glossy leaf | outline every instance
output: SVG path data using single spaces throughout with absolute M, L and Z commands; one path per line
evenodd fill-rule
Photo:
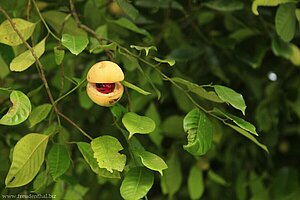
M 257 10 L 259 6 L 277 6 L 281 4 L 284 4 L 290 2 L 296 2 L 293 0 L 254 0 L 252 4 L 252 11 L 255 15 L 259 15 L 258 10 Z
M 120 7 L 130 18 L 134 20 L 138 17 L 139 13 L 137 9 L 131 4 L 126 0 L 116 0 L 117 3 Z
M 215 85 L 214 87 L 216 92 L 220 99 L 227 103 L 228 103 L 234 107 L 235 108 L 241 111 L 245 116 L 245 111 L 246 107 L 245 102 L 242 95 L 236 92 L 230 88 L 223 86 L 219 85 Z
M 204 184 L 202 171 L 196 166 L 193 166 L 190 170 L 188 178 L 188 180 L 187 184 L 189 195 L 191 199 L 200 199 L 204 192 L 205 186 Z
M 70 159 L 69 154 L 65 146 L 61 144 L 54 144 L 51 148 L 48 154 L 47 159 L 47 163 L 49 167 L 49 172 L 53 178 L 55 180 L 65 173 L 68 169 L 70 165 Z
M 79 36 L 87 36 L 87 33 L 82 29 L 78 27 L 74 19 L 71 17 L 68 18 L 68 14 L 59 11 L 53 10 L 49 10 L 51 11 L 43 12 L 42 15 L 47 23 L 56 33 L 60 33 L 62 28 L 62 33 L 65 34 L 69 34 Z M 68 19 L 68 20 L 65 19 L 69 18 Z
M 155 126 L 156 126 L 154 121 L 150 118 L 145 116 L 141 116 L 133 112 L 129 112 L 125 114 L 122 119 L 122 122 L 127 130 L 129 131 L 129 140 L 134 134 L 138 133 L 139 134 L 148 134 L 155 130 Z
M 107 170 L 103 168 L 99 168 L 97 161 L 94 157 L 94 153 L 92 149 L 90 144 L 85 142 L 78 142 L 76 143 L 78 147 L 78 148 L 80 151 L 85 160 L 88 164 L 94 173 L 95 173 L 103 177 L 110 178 L 120 178 L 120 173 L 114 170 L 113 169 L 113 173 L 112 173 Z
M 179 159 L 176 153 L 174 152 L 173 152 L 170 157 L 166 162 L 166 163 L 168 167 L 165 171 L 164 169 L 164 174 L 161 178 L 161 185 L 163 194 L 168 194 L 170 198 L 174 196 L 176 192 L 180 189 L 182 183 L 182 179 L 181 164 Z
M 124 80 L 123 82 L 122 80 L 122 84 L 126 87 L 130 88 L 141 94 L 146 95 L 152 94 L 144 90 L 137 86 L 136 86 L 133 84 L 129 82 Z
M 219 114 L 224 117 L 225 117 L 230 120 L 231 120 L 237 125 L 241 128 L 253 134 L 254 135 L 258 136 L 258 134 L 257 134 L 255 126 L 241 118 L 238 117 L 230 114 L 226 112 L 220 110 L 216 108 L 215 109 L 214 107 L 213 112 Z
M 13 46 L 19 45 L 23 43 L 21 39 L 17 33 L 13 28 L 8 20 L 5 20 L 0 26 L 0 43 L 3 43 L 8 45 Z M 35 28 L 36 24 L 34 23 L 32 23 L 20 18 L 13 18 L 12 21 L 16 27 L 17 30 L 21 33 L 22 37 L 26 40 L 31 36 Z
M 187 87 L 187 91 L 190 91 L 196 94 L 200 97 L 217 103 L 221 103 L 225 101 L 223 101 L 218 97 L 214 91 L 208 91 L 206 90 L 202 87 L 196 84 L 186 80 L 178 77 L 175 77 L 171 79 L 177 83 L 179 83 L 185 85 Z
M 125 177 L 121 184 L 120 191 L 122 197 L 127 200 L 138 200 L 144 197 L 148 192 L 151 188 L 154 182 L 154 178 L 153 173 L 149 170 L 145 168 L 141 167 L 136 167 L 138 168 L 131 168 L 125 175 Z
M 61 64 L 64 58 L 65 52 L 64 50 L 60 49 L 58 48 L 60 47 L 54 47 L 54 51 L 55 59 L 56 64 L 59 65 Z
M 262 144 L 258 141 L 257 140 L 254 136 L 249 133 L 241 128 L 234 125 L 228 124 L 227 122 L 227 125 L 239 133 L 240 133 L 252 141 L 268 153 L 269 153 L 269 152 L 266 146 Z
M 16 71 L 18 72 L 23 71 L 27 69 L 33 64 L 35 63 L 35 59 L 32 54 L 30 50 L 26 50 L 26 51 L 22 53 L 13 59 L 10 64 L 10 70 L 12 71 Z M 36 46 L 33 47 L 34 52 L 38 59 L 39 58 L 43 55 L 43 54 L 45 50 L 45 42 L 46 38 L 43 39 L 43 40 L 39 42 Z
M 71 53 L 77 55 L 83 51 L 87 46 L 89 42 L 88 37 L 86 36 L 78 36 L 67 34 L 63 34 L 61 41 L 63 46 L 64 46 L 68 49 L 69 49 Z
M 275 18 L 275 26 L 277 34 L 285 41 L 288 42 L 292 40 L 294 36 L 295 32 L 296 24 L 296 20 L 295 11 L 296 7 L 295 4 L 291 3 L 286 4 L 280 5 L 278 9 L 277 10 Z
M 175 60 L 171 59 L 162 59 L 155 57 L 154 56 L 154 60 L 161 63 L 166 63 L 170 65 L 171 66 L 175 65 Z
M 19 187 L 28 184 L 37 174 L 41 166 L 44 161 L 44 157 L 46 148 L 48 141 L 48 136 L 40 134 L 35 133 L 31 133 L 26 135 L 18 141 L 14 148 L 13 155 L 12 163 L 8 173 L 6 177 L 5 182 L 6 187 L 10 188 L 15 187 Z
M 183 146 L 186 151 L 187 151 L 191 154 L 197 156 L 204 155 L 210 149 L 212 145 L 213 129 L 212 125 L 210 121 L 204 112 L 197 108 L 192 110 L 184 117 L 183 124 L 184 131 L 188 134 L 187 138 L 188 142 L 188 144 Z
M 50 104 L 43 104 L 41 105 L 40 105 L 33 109 L 30 115 L 29 114 L 29 118 L 30 128 L 34 126 L 44 120 L 48 115 L 52 108 L 52 105 Z
M 31 111 L 31 104 L 29 98 L 23 93 L 19 91 L 14 90 L 10 95 L 10 100 L 13 105 L 9 108 L 8 112 L 0 119 L 0 124 L 7 125 L 16 125 L 21 123 L 25 121 L 28 117 Z
M 126 161 L 126 157 L 124 154 L 120 154 L 119 151 L 121 151 L 123 148 L 119 141 L 115 138 L 111 136 L 105 135 L 106 136 L 101 136 L 96 138 L 92 140 L 91 145 L 91 147 L 94 152 L 94 158 L 96 158 L 98 163 L 99 168 L 104 168 L 108 170 L 109 172 L 113 173 L 113 169 L 114 170 L 122 172 L 125 166 Z
M 115 24 L 119 25 L 119 26 L 132 31 L 146 36 L 149 37 L 151 37 L 149 33 L 149 32 L 144 29 L 142 29 L 138 27 L 132 22 L 129 19 L 125 18 L 120 18 L 116 20 L 111 20 L 110 22 Z
M 130 45 L 130 48 L 133 48 L 139 51 L 143 51 L 144 50 L 145 51 L 145 55 L 148 56 L 150 50 L 154 50 L 157 51 L 157 48 L 154 46 L 145 47 L 133 45 Z
M 163 170 L 167 169 L 168 167 L 162 158 L 161 158 L 155 154 L 152 153 L 147 151 L 143 151 L 139 152 L 136 152 L 139 157 L 140 157 L 142 162 L 144 166 L 152 170 L 157 171 L 162 175 L 163 175 Z

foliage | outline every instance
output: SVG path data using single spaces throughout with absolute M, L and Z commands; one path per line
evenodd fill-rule
M 300 81 L 299 71 L 300 61 L 299 36 L 300 10 L 297 0 L 213 0 L 209 1 L 187 0 L 86 0 L 55 1 L 45 0 L 12 0 L 0 2 L 0 128 L 1 132 L 0 147 L 0 177 L 1 195 L 12 194 L 53 194 L 58 199 L 201 199 L 299 199 L 299 155 Z M 110 60 L 120 65 L 125 74 L 123 98 L 111 108 L 97 106 L 88 97 L 85 91 L 87 72 L 92 65 L 103 60 Z

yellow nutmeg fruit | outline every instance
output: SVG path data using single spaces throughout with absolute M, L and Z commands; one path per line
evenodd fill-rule
M 102 61 L 93 65 L 89 71 L 87 75 L 87 79 L 88 83 L 86 88 L 89 98 L 94 102 L 99 105 L 108 107 L 114 105 L 118 101 L 119 101 L 122 96 L 124 89 L 123 85 L 120 83 L 124 78 L 124 74 L 121 68 L 117 64 L 110 61 Z

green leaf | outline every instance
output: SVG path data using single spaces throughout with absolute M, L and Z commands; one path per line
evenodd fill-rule
M 296 18 L 295 13 L 296 5 L 293 3 L 290 3 L 286 4 L 280 5 L 278 9 L 277 10 L 275 18 L 275 26 L 277 34 L 285 41 L 288 42 L 292 40 L 295 34 L 296 24 Z
M 94 172 L 99 175 L 103 177 L 110 178 L 120 178 L 120 173 L 114 170 L 113 169 L 113 173 L 112 173 L 107 170 L 103 168 L 99 168 L 97 161 L 94 157 L 94 153 L 92 149 L 90 144 L 85 142 L 78 142 L 76 143 L 78 147 L 78 148 L 80 151 L 85 160 L 88 164 L 92 170 Z
M 255 126 L 241 118 L 238 117 L 230 114 L 226 112 L 222 111 L 217 108 L 215 108 L 214 107 L 213 112 L 219 114 L 224 117 L 225 117 L 230 120 L 231 120 L 237 125 L 241 128 L 253 134 L 254 135 L 258 136 L 258 134 L 257 134 Z
M 18 141 L 14 148 L 13 153 L 13 157 L 11 166 L 5 180 L 6 187 L 10 188 L 15 187 L 19 187 L 28 184 L 37 174 L 41 166 L 44 161 L 44 157 L 46 148 L 48 141 L 48 136 L 40 134 L 35 133 L 31 133 L 26 135 Z
M 295 2 L 295 0 L 254 0 L 252 4 L 252 11 L 255 15 L 259 15 L 258 10 L 257 11 L 258 6 L 277 6 L 281 4 L 284 4 L 290 2 Z
M 202 87 L 196 84 L 186 80 L 178 77 L 176 77 L 172 78 L 172 80 L 178 83 L 182 84 L 186 86 L 188 91 L 190 91 L 196 94 L 200 97 L 217 103 L 221 103 L 224 102 L 218 97 L 214 91 L 207 91 Z
M 284 41 L 280 38 L 278 37 L 274 37 L 272 40 L 272 49 L 273 53 L 277 56 L 281 56 L 287 59 L 289 59 L 292 53 L 292 50 L 290 44 Z
M 68 49 L 69 49 L 71 53 L 77 55 L 83 51 L 87 46 L 89 42 L 88 37 L 86 36 L 78 36 L 67 34 L 63 34 L 62 37 L 61 41 L 63 46 L 64 46 Z
M 227 103 L 228 103 L 234 107 L 235 108 L 241 111 L 245 116 L 245 111 L 246 107 L 245 102 L 242 95 L 236 92 L 230 88 L 223 86 L 219 85 L 215 85 L 214 87 L 216 92 L 220 99 Z
M 189 135 L 187 136 L 188 144 L 184 145 L 184 149 L 193 155 L 197 156 L 204 155 L 210 149 L 212 145 L 213 133 L 213 129 L 212 125 L 210 121 L 204 112 L 197 108 L 191 110 L 185 117 L 183 121 L 183 125 L 184 131 Z
M 76 22 L 75 21 L 72 17 L 68 17 L 68 14 L 65 14 L 65 13 L 53 10 L 49 10 L 51 11 L 43 12 L 42 15 L 46 21 L 49 26 L 53 28 L 54 31 L 58 34 L 60 33 L 62 28 L 63 28 L 62 33 L 65 34 L 69 34 L 79 36 L 87 36 L 87 33 L 82 29 L 78 27 Z
M 96 51 L 100 49 L 101 50 L 111 50 L 115 51 L 117 47 L 117 44 L 114 42 L 113 42 L 109 44 L 104 44 L 100 45 L 100 44 L 96 46 L 89 50 L 90 53 L 99 53 L 103 51 Z
M 160 9 L 158 8 L 165 9 L 170 9 L 170 8 L 182 11 L 184 10 L 184 7 L 176 1 L 172 1 L 158 0 L 144 1 L 146 0 L 138 0 L 134 3 L 138 6 L 144 7 L 147 8 L 151 8 Z
M 116 0 L 117 3 L 120 7 L 130 18 L 134 20 L 138 17 L 139 13 L 137 9 L 126 0 Z
M 298 48 L 299 47 L 293 44 L 290 44 L 291 50 L 292 48 L 292 53 L 290 57 L 290 61 L 296 66 L 300 66 L 300 49 Z
M 130 88 L 141 94 L 146 95 L 152 94 L 151 93 L 144 90 L 136 86 L 129 82 L 124 80 L 123 82 L 122 80 L 122 84 L 126 87 Z
M 133 45 L 130 45 L 130 48 L 133 48 L 139 51 L 143 51 L 144 50 L 147 57 L 150 50 L 154 50 L 157 51 L 157 48 L 154 46 L 145 47 Z
M 154 178 L 153 173 L 149 170 L 145 168 L 141 167 L 136 167 L 138 168 L 131 168 L 125 175 L 125 177 L 121 184 L 120 191 L 122 197 L 127 200 L 138 200 L 144 197 L 148 192 L 151 188 L 154 182 Z
M 180 115 L 169 115 L 163 122 L 161 126 L 163 135 L 171 138 L 180 139 L 180 140 L 184 138 L 185 136 L 183 128 L 183 121 L 184 117 Z
M 65 52 L 64 50 L 60 49 L 58 48 L 60 47 L 54 47 L 54 51 L 55 59 L 56 64 L 59 65 L 61 64 L 64 58 Z
M 43 104 L 33 109 L 33 110 L 29 116 L 29 120 L 30 126 L 29 126 L 30 128 L 34 126 L 44 120 L 48 115 L 52 108 L 52 105 L 50 104 Z
M 214 172 L 215 171 L 209 170 L 208 175 L 209 178 L 216 183 L 224 186 L 227 186 L 228 184 L 224 178 Z
M 205 186 L 203 180 L 203 176 L 202 172 L 197 166 L 193 166 L 190 170 L 188 178 L 188 182 L 187 184 L 189 195 L 191 199 L 200 199 L 204 192 Z
M 94 152 L 94 158 L 96 158 L 98 163 L 99 168 L 104 168 L 108 170 L 109 172 L 113 173 L 113 170 L 116 170 L 122 172 L 124 168 L 126 161 L 126 157 L 124 154 L 120 154 L 119 151 L 121 151 L 123 148 L 119 141 L 115 138 L 111 136 L 105 135 L 106 136 L 101 136 L 96 138 L 92 140 L 91 145 L 91 147 Z
M 252 141 L 268 153 L 269 153 L 269 152 L 266 146 L 257 141 L 257 139 L 252 135 L 246 131 L 241 128 L 234 125 L 233 125 L 226 123 L 226 125 L 227 125 L 233 129 L 240 133 Z
M 26 50 L 26 51 L 22 53 L 13 59 L 10 64 L 10 70 L 12 71 L 16 71 L 18 72 L 23 71 L 30 67 L 31 65 L 35 63 L 35 59 L 32 54 L 30 50 Z M 43 40 L 39 42 L 36 46 L 33 47 L 34 52 L 37 58 L 40 58 L 43 54 L 45 50 L 45 42 L 46 38 L 43 39 Z
M 153 102 L 149 105 L 149 107 L 145 113 L 145 115 L 151 118 L 155 122 L 156 126 L 156 128 L 153 133 L 149 134 L 149 136 L 153 143 L 160 147 L 162 142 L 163 138 L 160 126 L 161 122 L 160 114 L 159 113 L 157 109 L 157 108 Z
M 53 182 L 54 181 L 50 178 L 49 177 L 46 171 L 41 171 L 36 177 L 34 180 L 33 185 L 33 191 L 30 192 L 37 193 L 43 193 L 43 192 L 46 188 L 47 186 Z
M 23 43 L 21 39 L 15 31 L 8 20 L 5 20 L 0 26 L 0 43 L 3 43 L 8 45 L 13 46 L 19 45 Z M 21 34 L 25 40 L 29 39 L 29 38 L 32 34 L 35 28 L 36 24 L 27 21 L 19 18 L 16 18 L 12 19 L 12 21 L 15 25 L 17 29 Z
M 242 10 L 244 8 L 244 4 L 242 2 L 238 1 L 219 0 L 218 0 L 212 0 L 214 1 L 209 1 L 202 4 L 210 8 L 218 11 L 229 12 L 235 11 L 238 10 Z
M 47 157 L 47 161 L 49 168 L 49 172 L 53 178 L 55 180 L 65 173 L 68 169 L 70 165 L 70 159 L 69 154 L 65 146 L 61 144 L 54 144 L 51 148 L 49 152 Z
M 116 20 L 110 20 L 109 22 L 113 23 L 127 29 L 140 34 L 144 35 L 148 37 L 151 37 L 151 35 L 144 29 L 138 27 L 132 22 L 126 18 L 120 18 Z
M 2 56 L 1 54 L 0 56 L 0 71 L 1 71 L 0 75 L 0 79 L 4 79 L 10 72 L 9 68 Z
M 139 152 L 134 152 L 140 157 L 142 162 L 144 166 L 152 170 L 157 171 L 162 175 L 163 175 L 162 169 L 163 170 L 168 168 L 168 167 L 162 158 L 161 158 L 155 154 L 152 153 L 147 151 L 143 151 Z
M 170 198 L 171 199 L 176 192 L 180 189 L 182 182 L 182 176 L 180 160 L 179 159 L 175 152 L 174 151 L 171 155 L 171 156 L 166 162 L 168 167 L 165 171 L 164 169 L 164 174 L 161 178 L 161 185 L 163 194 L 168 194 Z
M 8 112 L 0 119 L 0 124 L 7 125 L 16 125 L 21 123 L 25 121 L 28 117 L 31 111 L 31 105 L 30 101 L 27 96 L 23 93 L 19 91 L 14 90 L 10 95 L 10 100 L 13 105 L 9 108 Z
M 296 18 L 298 22 L 299 27 L 300 25 L 300 9 L 296 9 L 295 12 Z
M 162 59 L 155 57 L 154 56 L 154 60 L 161 63 L 166 63 L 170 65 L 171 66 L 173 66 L 175 64 L 175 60 L 171 59 Z
M 154 132 L 155 126 L 156 126 L 154 121 L 150 118 L 145 116 L 141 116 L 133 112 L 129 112 L 125 114 L 122 119 L 122 122 L 127 130 L 129 131 L 129 139 L 135 134 L 137 133 L 142 134 L 147 134 L 152 132 L 153 130 Z

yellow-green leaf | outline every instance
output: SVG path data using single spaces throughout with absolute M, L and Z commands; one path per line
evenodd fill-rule
M 15 31 L 8 20 L 5 20 L 0 26 L 0 43 L 3 43 L 8 45 L 13 46 L 19 45 L 23 43 L 21 39 Z M 12 21 L 25 40 L 27 40 L 32 34 L 35 28 L 36 24 L 34 23 L 29 22 L 23 19 L 17 18 L 13 18 Z
M 52 108 L 52 105 L 50 104 L 44 104 L 40 105 L 35 108 L 34 108 L 29 117 L 30 128 L 34 126 L 44 120 L 48 115 Z
M 32 54 L 30 50 L 27 50 L 14 58 L 10 64 L 10 70 L 12 71 L 16 71 L 18 72 L 23 71 L 30 67 L 31 65 L 35 63 L 35 59 Z M 34 52 L 37 57 L 37 58 L 41 57 L 45 50 L 45 42 L 46 38 L 45 38 L 34 47 L 33 48 Z
M 19 187 L 28 184 L 37 174 L 41 166 L 44 161 L 44 157 L 46 148 L 48 141 L 48 136 L 46 135 L 35 133 L 31 133 L 26 135 L 18 141 L 14 148 L 13 155 L 12 163 L 10 167 L 9 171 L 6 177 L 5 182 L 6 187 L 10 188 L 15 187 Z
M 258 10 L 257 11 L 258 7 L 259 6 L 278 6 L 278 5 L 290 2 L 295 2 L 295 0 L 254 0 L 252 4 L 252 11 L 255 15 L 259 15 Z

